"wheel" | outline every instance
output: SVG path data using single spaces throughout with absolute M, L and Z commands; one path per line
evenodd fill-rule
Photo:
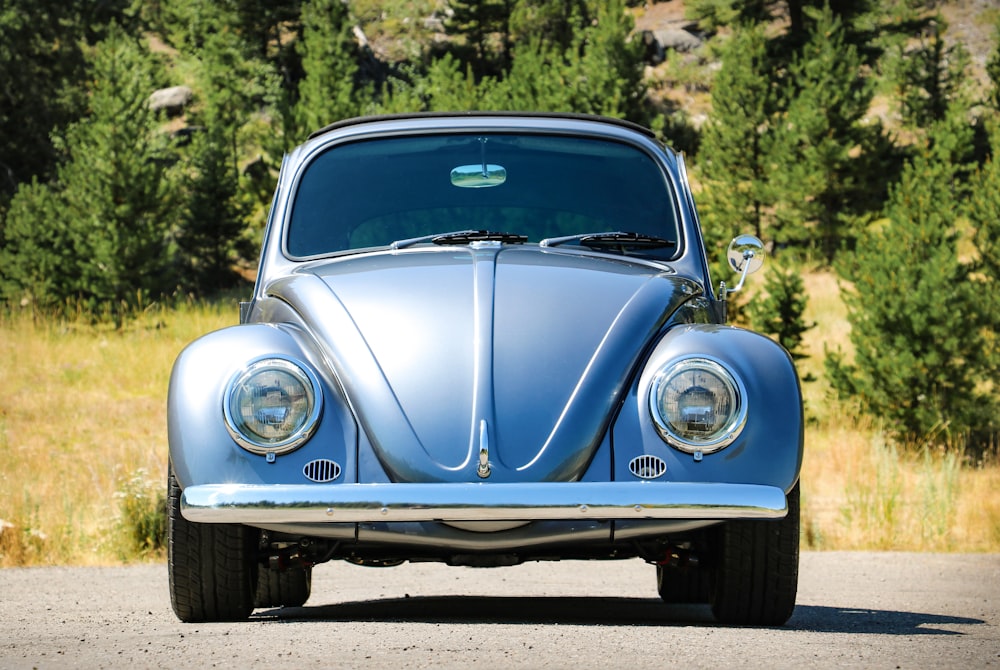
M 663 601 L 670 604 L 685 604 L 708 603 L 711 595 L 711 584 L 712 570 L 702 567 L 672 567 L 658 565 L 656 569 L 658 593 Z
M 711 597 L 712 610 L 716 619 L 721 623 L 776 626 L 784 624 L 792 614 L 796 599 L 799 553 L 799 484 L 788 493 L 788 512 L 785 518 L 777 521 L 742 521 L 723 524 L 717 532 L 714 582 Z
M 311 593 L 311 567 L 293 567 L 282 570 L 271 569 L 261 565 L 258 569 L 258 581 L 254 603 L 256 607 L 298 607 L 304 605 Z
M 253 611 L 257 576 L 256 548 L 259 531 L 241 525 L 192 523 L 183 518 L 180 511 L 180 488 L 171 470 L 168 476 L 168 568 L 171 603 L 175 613 L 183 622 L 232 621 L 246 619 Z

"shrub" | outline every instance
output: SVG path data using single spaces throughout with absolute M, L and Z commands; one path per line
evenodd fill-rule
M 164 549 L 166 545 L 167 505 L 165 494 L 158 482 L 152 482 L 148 479 L 146 469 L 139 469 L 130 477 L 121 481 L 115 495 L 119 502 L 118 528 L 122 547 L 123 558 L 142 557 L 154 554 Z

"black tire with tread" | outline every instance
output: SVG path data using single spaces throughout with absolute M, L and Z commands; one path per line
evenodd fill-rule
M 168 477 L 168 567 L 171 604 L 175 613 L 182 622 L 234 621 L 247 619 L 253 610 L 258 566 L 256 560 L 259 531 L 242 525 L 196 523 L 186 520 L 180 513 L 180 488 L 171 470 Z
M 261 565 L 258 572 L 258 581 L 254 603 L 256 607 L 299 607 L 305 604 L 311 593 L 311 567 L 294 567 L 283 570 L 271 569 Z
M 711 601 L 713 614 L 719 622 L 731 624 L 776 626 L 783 625 L 792 614 L 795 604 L 798 576 L 799 550 L 799 484 L 788 493 L 788 512 L 785 518 L 775 521 L 746 521 L 730 522 L 719 526 L 716 537 L 715 571 Z
M 688 566 L 680 567 L 671 567 L 658 565 L 656 569 L 657 577 L 657 589 L 661 598 L 665 603 L 674 604 L 689 604 L 708 603 L 711 596 L 713 572 L 709 568 Z

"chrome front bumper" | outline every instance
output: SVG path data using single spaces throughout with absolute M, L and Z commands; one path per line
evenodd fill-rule
M 646 482 L 575 482 L 567 483 L 521 483 L 497 484 L 475 483 L 284 485 L 191 485 L 182 491 L 181 508 L 183 516 L 190 521 L 206 523 L 279 524 L 450 521 L 613 519 L 695 519 L 714 520 L 783 518 L 787 512 L 785 492 L 779 487 L 743 484 Z

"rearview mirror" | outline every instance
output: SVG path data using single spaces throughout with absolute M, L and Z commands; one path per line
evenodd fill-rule
M 763 265 L 766 253 L 764 246 L 760 239 L 752 235 L 740 235 L 732 240 L 727 252 L 728 263 L 732 271 L 740 273 L 739 283 L 735 287 L 726 290 L 726 293 L 732 293 L 742 289 L 747 276 L 759 270 Z
M 482 188 L 498 186 L 506 182 L 506 171 L 503 166 L 492 164 L 474 164 L 458 166 L 451 171 L 451 182 L 454 186 L 464 188 Z

